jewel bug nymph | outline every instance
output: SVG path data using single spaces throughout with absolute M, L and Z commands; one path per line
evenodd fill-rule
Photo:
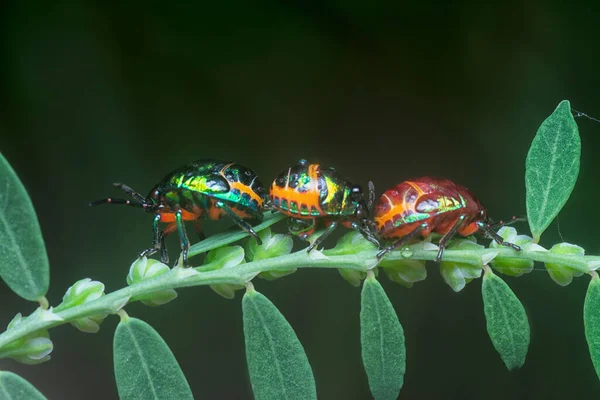
M 315 231 L 320 223 L 326 228 L 321 236 L 314 241 L 308 248 L 309 252 L 323 242 L 328 235 L 340 225 L 359 230 L 366 239 L 379 246 L 378 242 L 364 222 L 368 217 L 369 210 L 363 196 L 363 192 L 360 186 L 353 184 L 339 174 L 332 168 L 322 166 L 318 164 L 310 164 L 305 160 L 301 160 L 296 164 L 281 172 L 273 182 L 270 189 L 270 200 L 273 207 L 289 217 L 288 226 L 290 233 L 297 235 L 304 240 L 308 239 Z
M 487 212 L 480 202 L 470 190 L 447 179 L 439 179 L 428 177 L 422 177 L 403 182 L 385 191 L 377 203 L 374 210 L 374 223 L 378 238 L 386 240 L 394 240 L 393 243 L 379 252 L 378 259 L 390 251 L 404 244 L 410 239 L 419 235 L 425 238 L 433 232 L 443 235 L 439 242 L 439 249 L 435 262 L 441 261 L 444 250 L 454 235 L 469 236 L 480 230 L 500 244 L 517 250 L 521 250 L 519 246 L 505 241 L 496 233 L 495 229 L 504 223 L 493 224 L 487 216 Z M 374 187 L 370 181 L 370 194 L 374 198 Z
M 187 256 L 189 241 L 183 221 L 193 221 L 195 229 L 200 238 L 204 238 L 201 219 L 217 220 L 226 215 L 241 228 L 256 238 L 260 245 L 260 240 L 249 221 L 260 221 L 263 217 L 263 205 L 266 193 L 264 188 L 254 171 L 237 163 L 206 159 L 190 163 L 169 173 L 144 197 L 126 185 L 119 183 L 112 184 L 131 196 L 132 200 L 107 198 L 90 203 L 91 206 L 103 204 L 120 204 L 142 208 L 146 211 L 155 214 L 153 225 L 153 246 L 140 253 L 140 257 L 148 256 L 160 251 L 162 262 L 168 263 L 168 256 L 164 241 L 166 236 L 177 230 L 182 251 L 183 265 L 187 267 Z M 161 230 L 160 222 L 168 224 Z

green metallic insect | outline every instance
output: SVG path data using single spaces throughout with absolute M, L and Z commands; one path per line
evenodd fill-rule
M 195 229 L 200 237 L 204 237 L 202 226 L 200 220 L 205 219 L 217 220 L 226 215 L 244 230 L 256 238 L 260 245 L 261 241 L 249 222 L 260 221 L 263 217 L 263 205 L 266 193 L 263 186 L 254 171 L 237 163 L 206 159 L 193 162 L 173 171 L 165 176 L 150 192 L 145 198 L 124 184 L 118 183 L 112 184 L 131 196 L 133 200 L 107 198 L 90 203 L 91 206 L 103 204 L 121 204 L 142 208 L 148 212 L 155 213 L 153 228 L 153 246 L 140 253 L 140 257 L 148 256 L 160 251 L 162 262 L 168 263 L 168 253 L 164 242 L 165 237 L 176 230 L 178 231 L 183 259 L 183 265 L 187 266 L 187 257 L 189 242 L 183 221 L 193 221 Z M 167 223 L 163 230 L 159 230 L 160 222 Z

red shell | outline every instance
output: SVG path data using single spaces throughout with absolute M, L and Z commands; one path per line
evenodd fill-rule
M 421 231 L 421 235 L 425 237 L 434 232 L 441 234 L 446 234 L 462 215 L 464 219 L 457 232 L 463 236 L 468 236 L 476 232 L 480 228 L 477 223 L 486 219 L 486 211 L 474 195 L 466 188 L 446 179 L 440 179 L 428 177 L 422 177 L 400 183 L 386 191 L 377 202 L 374 213 L 374 217 L 379 236 L 385 239 L 399 238 L 405 236 L 427 222 L 429 226 Z

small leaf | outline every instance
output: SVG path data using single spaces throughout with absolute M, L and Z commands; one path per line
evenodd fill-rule
M 255 400 L 312 399 L 317 399 L 315 382 L 312 371 L 303 347 L 289 323 L 273 304 L 263 295 L 251 289 L 244 295 L 242 303 L 247 362 Z
M 12 168 L 4 157 L 0 153 L 0 276 L 15 293 L 27 300 L 35 301 L 46 294 L 49 284 L 49 263 L 41 231 L 33 205 L 24 187 Z
M 562 286 L 565 286 L 571 283 L 574 277 L 578 277 L 584 274 L 583 272 L 571 268 L 565 265 L 561 265 L 560 263 L 544 263 L 547 269 L 551 278 L 557 283 Z M 585 254 L 585 250 L 581 247 L 573 244 L 563 242 L 556 244 L 551 248 L 549 250 L 550 253 L 558 254 L 582 256 Z
M 168 346 L 156 331 L 148 324 L 138 319 L 132 318 L 126 318 L 119 323 L 114 336 L 114 363 L 115 375 L 120 399 L 138 399 L 142 400 L 159 399 L 193 399 L 190 387 L 175 358 Z
M 329 256 L 338 255 L 342 255 L 357 254 L 369 250 L 373 251 L 377 250 L 377 247 L 366 239 L 363 236 L 358 230 L 351 230 L 343 235 L 337 242 L 335 248 L 324 250 L 323 253 Z
M 190 257 L 207 252 L 207 251 L 218 248 L 237 241 L 250 235 L 236 226 L 229 229 L 221 233 L 213 235 L 206 239 L 190 247 L 188 253 L 188 257 Z M 277 213 L 268 214 L 262 223 L 253 227 L 254 232 L 258 232 L 286 218 L 285 214 Z
M 594 274 L 587 291 L 584 304 L 584 318 L 585 334 L 589 349 L 591 358 L 598 377 L 600 378 L 600 280 L 597 274 Z
M 214 292 L 225 298 L 230 300 L 235 297 L 235 291 L 244 289 L 245 287 L 244 285 L 234 284 L 229 284 L 225 283 L 223 284 L 214 284 L 209 286 Z
M 456 292 L 461 291 L 471 280 L 481 277 L 482 266 L 450 261 L 441 261 L 440 266 L 440 272 L 445 282 Z M 467 250 L 479 250 L 485 247 L 467 239 L 459 239 L 452 242 L 448 249 Z M 484 258 L 490 260 L 494 258 L 494 252 L 483 254 L 482 258 L 482 262 L 485 261 Z
M 22 363 L 32 365 L 39 364 L 50 360 L 50 354 L 53 349 L 53 344 L 46 329 L 40 329 L 19 338 L 3 346 L 0 350 L 0 358 L 12 358 Z M 7 332 L 16 329 L 23 323 L 38 320 L 45 321 L 50 321 L 45 317 L 48 313 L 53 314 L 48 310 L 43 310 L 39 308 L 28 317 L 23 318 L 20 312 L 8 323 Z
M 390 280 L 408 288 L 411 288 L 415 282 L 425 280 L 427 276 L 426 264 L 425 260 L 417 260 L 405 259 L 403 260 L 384 260 L 379 264 L 388 278 Z
M 360 287 L 361 283 L 366 277 L 366 272 L 358 270 L 343 268 L 339 268 L 338 271 L 342 277 L 354 287 Z
M 362 360 L 367 374 L 371 392 L 376 400 L 383 399 L 396 399 L 402 387 L 406 365 L 406 355 L 403 329 L 392 305 L 378 281 L 371 275 L 364 282 L 361 299 L 361 310 L 360 314 L 361 328 Z
M 479 278 L 481 275 L 482 268 L 478 266 L 474 266 L 466 263 L 448 262 L 440 262 L 440 272 L 445 282 L 456 292 L 460 291 L 473 279 Z
M 518 277 L 531 272 L 534 267 L 534 261 L 532 260 L 509 257 L 496 256 L 491 261 L 491 267 L 495 270 L 506 275 Z M 516 229 L 508 226 L 504 226 L 498 230 L 497 234 L 504 239 L 504 241 L 520 246 L 524 250 L 528 250 L 532 243 L 533 239 L 526 235 L 518 235 Z M 503 246 L 494 241 L 490 242 L 490 248 L 502 248 Z
M 579 172 L 581 147 L 577 124 L 572 116 L 569 101 L 565 100 L 560 103 L 556 109 L 540 126 L 529 150 L 526 161 L 526 194 L 527 216 L 535 244 L 539 241 L 542 232 L 548 227 L 567 201 L 574 187 Z
M 45 400 L 46 398 L 31 384 L 20 376 L 8 371 L 0 371 L 0 398 L 6 400 Z
M 482 294 L 484 306 L 484 311 L 487 323 L 487 330 L 494 347 L 498 352 L 508 369 L 512 370 L 520 367 L 524 364 L 530 340 L 530 330 L 528 320 L 523 306 L 514 293 L 506 283 L 492 272 L 489 267 L 485 269 L 482 287 Z

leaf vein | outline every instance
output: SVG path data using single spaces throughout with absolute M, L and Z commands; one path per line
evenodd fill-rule
M 154 398 L 157 399 L 159 398 L 156 389 L 152 380 L 148 364 L 146 363 L 142 349 L 137 340 L 134 334 L 132 329 L 126 325 L 132 341 L 137 351 L 140 356 L 140 362 L 143 370 L 146 375 L 151 390 Z

